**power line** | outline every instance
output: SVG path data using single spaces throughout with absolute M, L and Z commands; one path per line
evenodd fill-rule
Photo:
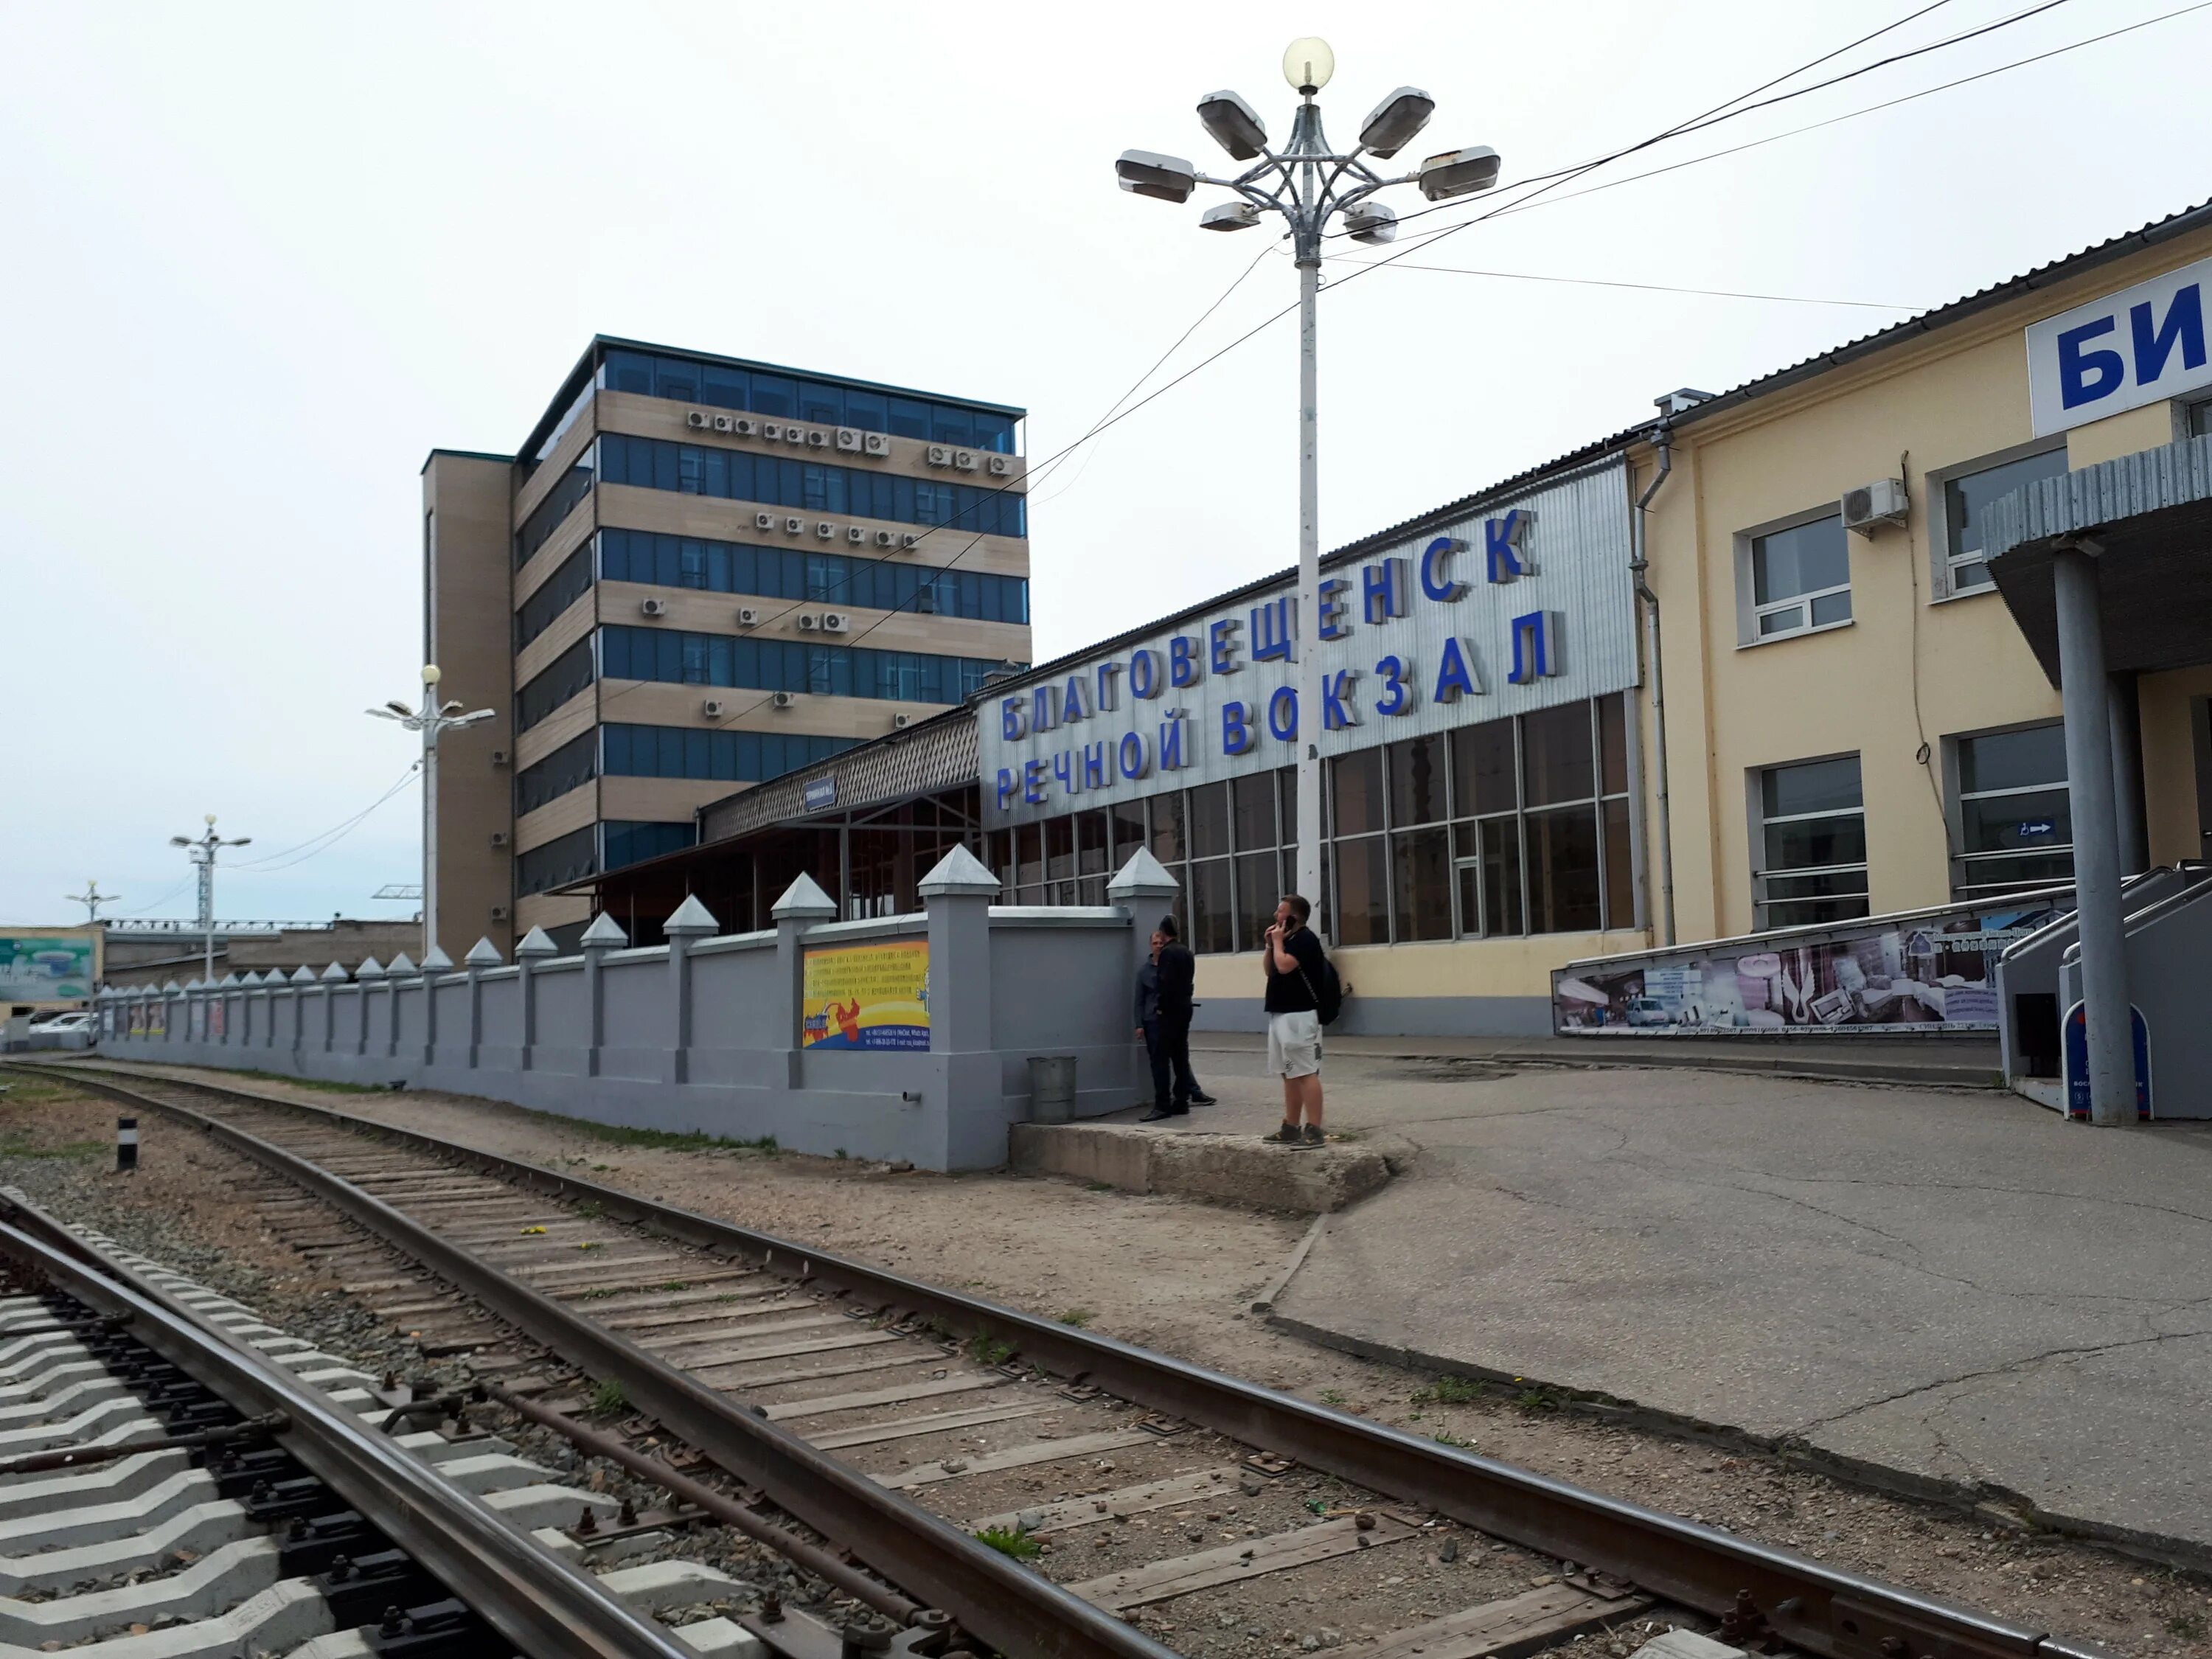
M 1398 264 L 1397 269 L 1526 282 L 1594 287 L 1827 307 L 1844 307 L 1908 312 L 1927 309 L 1923 305 L 1791 295 L 1619 281 L 1435 265 L 1407 262 Z M 1352 259 L 1347 256 L 1328 256 L 1332 260 L 1358 266 L 1368 263 Z
M 398 780 L 369 805 L 336 826 L 294 846 L 248 862 L 242 862 L 228 866 L 234 873 L 252 871 L 271 874 L 298 866 L 334 845 L 412 782 L 421 766 L 417 761 Z

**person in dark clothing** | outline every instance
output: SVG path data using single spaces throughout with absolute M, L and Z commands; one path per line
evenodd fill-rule
M 1324 1146 L 1321 1026 L 1316 988 L 1324 970 L 1324 957 L 1319 940 L 1309 925 L 1311 905 L 1303 896 L 1285 895 L 1265 935 L 1265 1010 L 1267 1018 L 1267 1044 L 1269 1070 L 1283 1078 L 1285 1121 L 1267 1139 L 1281 1145 L 1309 1148 Z
M 1141 1121 L 1152 1121 L 1187 1114 L 1189 1106 L 1214 1104 L 1194 1077 L 1188 1054 L 1188 1034 L 1194 1006 L 1194 957 L 1179 941 L 1179 926 L 1171 915 L 1164 917 L 1152 936 L 1152 957 L 1138 974 L 1136 997 L 1137 1030 L 1146 1043 L 1155 1090 L 1155 1103 Z

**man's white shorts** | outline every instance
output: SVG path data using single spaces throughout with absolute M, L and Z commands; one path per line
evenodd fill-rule
M 1311 1011 L 1281 1012 L 1269 1017 L 1267 1035 L 1268 1070 L 1286 1079 L 1317 1075 L 1322 1066 L 1322 1028 L 1316 1013 Z

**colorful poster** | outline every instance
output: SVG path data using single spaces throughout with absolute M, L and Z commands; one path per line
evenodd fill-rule
M 209 1001 L 207 1007 L 207 1037 L 211 1041 L 222 1041 L 226 1034 L 227 1012 L 227 1000 L 220 996 Z
M 0 936 L 0 1002 L 33 1003 L 71 1002 L 89 1000 L 95 989 L 98 968 L 96 936 L 82 933 Z
M 802 1048 L 927 1051 L 930 1045 L 928 1001 L 928 945 L 926 939 L 891 940 L 846 946 L 810 948 L 805 951 L 802 983 Z
M 1784 934 L 1576 964 L 1553 975 L 1554 1027 L 1560 1033 L 1650 1036 L 1894 1030 L 1994 1030 L 1998 1020 L 1994 966 L 2005 947 L 2060 914 L 2046 902 L 2012 907 L 1963 907 L 1900 922 L 1839 923 L 1794 940 Z

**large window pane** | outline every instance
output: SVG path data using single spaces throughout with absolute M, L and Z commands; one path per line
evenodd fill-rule
M 2063 726 L 2055 724 L 1961 739 L 1959 744 L 1960 782 L 1962 793 L 2065 784 L 2066 769 Z
M 1016 827 L 1013 832 L 1016 838 L 1020 886 L 1025 890 L 1035 890 L 1041 887 L 1044 878 L 1043 834 L 1042 824 L 1031 823 Z M 1021 902 L 1036 902 L 1036 899 L 1026 891 Z
M 1339 757 L 1330 763 L 1333 833 L 1339 836 L 1378 830 L 1383 827 L 1382 754 L 1379 749 L 1370 749 Z
M 2068 471 L 2067 448 L 2062 443 L 2057 448 L 1946 482 L 1944 491 L 1952 589 L 1955 592 L 1990 583 L 1990 580 L 1984 558 L 1984 520 L 1988 508 L 1997 500 L 2038 481 Z
M 1848 532 L 1844 530 L 1839 513 L 1795 527 L 1756 538 L 1752 544 L 1754 600 L 1762 605 L 1849 584 Z
M 1626 697 L 1620 693 L 1596 699 L 1599 726 L 1600 769 L 1601 793 L 1608 795 L 1624 793 L 1628 790 L 1627 744 Z
M 1762 795 L 1765 815 L 1769 818 L 1862 807 L 1859 757 L 1854 755 L 1827 760 L 1770 768 L 1762 775 Z
M 1765 867 L 1770 870 L 1789 870 L 1843 863 L 1863 863 L 1866 856 L 1863 816 L 1858 812 L 1769 823 L 1765 827 Z
M 1085 876 L 1103 875 L 1107 872 L 1109 853 L 1109 819 L 1103 811 L 1091 810 L 1075 814 L 1078 839 L 1079 873 Z
M 1441 733 L 1411 738 L 1389 745 L 1386 754 L 1392 825 L 1404 827 L 1441 822 L 1448 816 L 1445 796 L 1444 742 Z
M 1613 928 L 1630 928 L 1635 925 L 1635 900 L 1630 802 L 1624 798 L 1607 800 L 1601 807 L 1605 846 L 1607 926 Z
M 1236 847 L 1240 852 L 1273 848 L 1277 845 L 1275 792 L 1275 778 L 1272 773 L 1231 780 L 1232 825 Z
M 1762 858 L 1759 873 L 1759 927 L 1787 927 L 1852 918 L 1868 914 L 1865 836 L 1858 757 L 1850 757 L 1768 769 L 1759 775 L 1759 797 L 1765 818 L 1758 841 Z
M 1189 791 L 1189 831 L 1192 857 L 1206 857 L 1224 854 L 1230 850 L 1228 823 L 1229 817 L 1227 785 L 1224 781 L 1195 787 Z
M 1113 844 L 1109 862 L 1112 869 L 1117 872 L 1134 853 L 1145 845 L 1146 836 L 1144 802 L 1123 802 L 1110 808 Z
M 1519 824 L 1515 818 L 1506 817 L 1483 820 L 1479 826 L 1486 933 L 1492 935 L 1518 935 L 1524 933 Z
M 1594 930 L 1601 920 L 1595 814 L 1589 807 L 1528 815 L 1530 932 L 1536 933 Z
M 1188 855 L 1183 796 L 1180 790 L 1173 790 L 1150 798 L 1151 849 L 1155 858 L 1164 865 L 1173 866 Z
M 1457 729 L 1451 733 L 1453 781 L 1458 815 L 1464 817 L 1513 810 L 1519 805 L 1516 780 L 1514 721 L 1507 718 Z
M 1527 805 L 1531 807 L 1588 799 L 1596 794 L 1589 706 L 1579 702 L 1522 716 L 1522 744 Z
M 1298 839 L 1297 767 L 1279 769 L 1277 775 L 1280 803 L 1280 841 L 1283 845 L 1295 847 Z
M 1383 944 L 1389 941 L 1389 878 L 1384 838 L 1376 836 L 1336 842 L 1337 880 L 1336 941 L 1346 945 Z
M 1240 854 L 1236 860 L 1238 950 L 1255 951 L 1262 947 L 1264 932 L 1281 896 L 1276 852 L 1273 851 Z
M 1451 864 L 1449 831 L 1443 825 L 1392 835 L 1393 903 L 1398 942 L 1449 939 L 1452 934 Z
M 1191 863 L 1188 882 L 1190 947 L 1197 953 L 1224 953 L 1234 949 L 1231 896 L 1232 873 L 1231 860 L 1220 858 Z
M 1072 817 L 1064 815 L 1044 821 L 1046 855 L 1046 880 L 1050 883 L 1071 881 L 1077 873 L 1074 853 L 1074 823 Z

